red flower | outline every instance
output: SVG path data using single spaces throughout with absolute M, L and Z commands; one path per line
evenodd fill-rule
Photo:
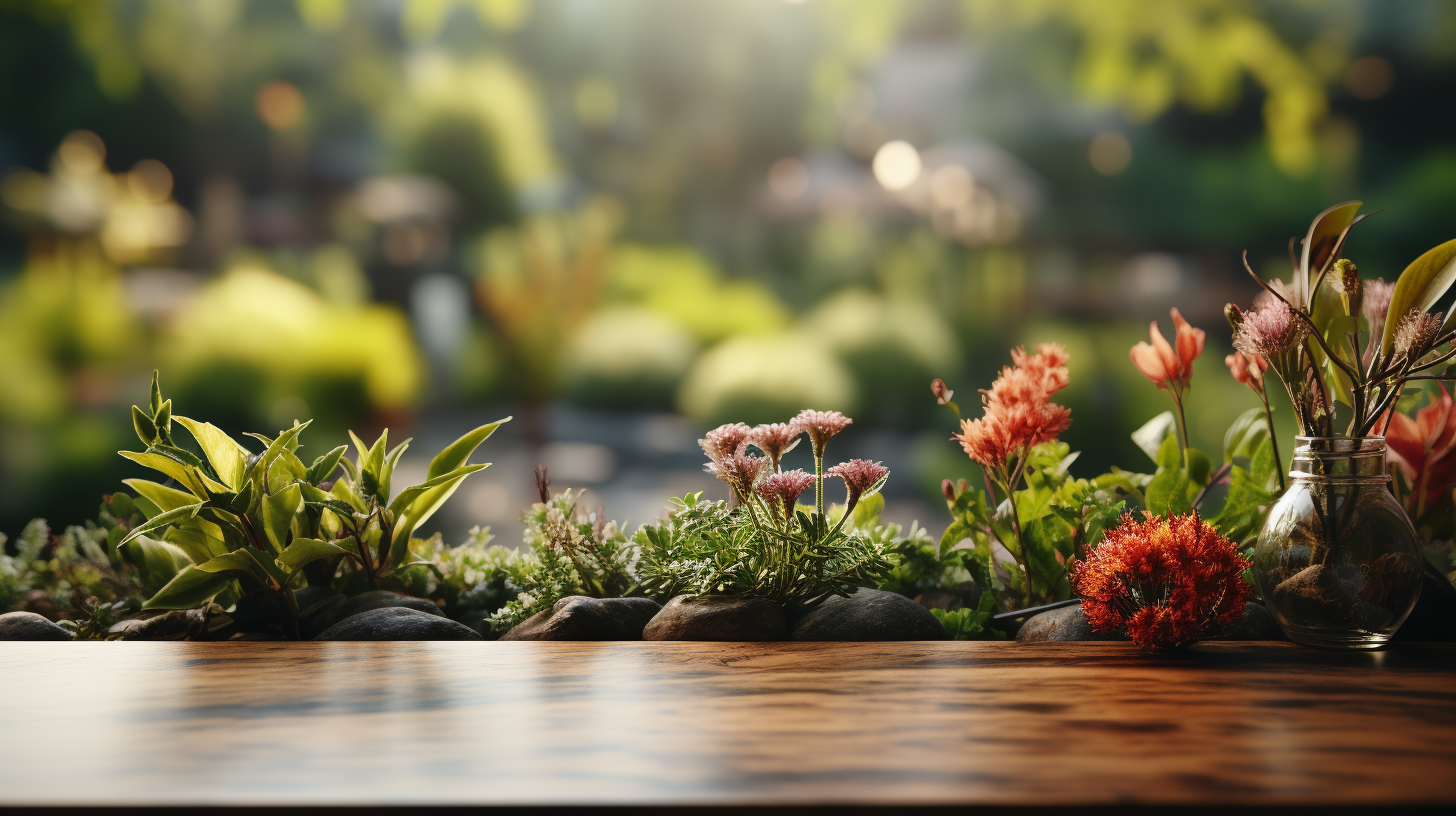
M 1160 332 L 1155 321 L 1150 324 L 1150 339 L 1153 343 L 1139 342 L 1130 351 L 1131 360 L 1137 368 L 1160 388 L 1182 389 L 1187 387 L 1191 378 L 1193 361 L 1204 351 L 1205 331 L 1193 327 L 1184 320 L 1175 307 L 1170 313 L 1175 325 L 1175 345 L 1170 345 Z
M 1408 508 L 1417 517 L 1450 497 L 1452 485 L 1456 485 L 1456 456 L 1451 455 L 1456 448 L 1456 418 L 1453 414 L 1453 400 L 1442 384 L 1438 383 L 1439 395 L 1431 403 L 1418 411 L 1414 419 L 1404 414 L 1392 411 L 1387 414 L 1385 434 L 1388 462 L 1399 467 L 1412 486 L 1407 500 Z
M 1071 576 L 1073 588 L 1083 598 L 1082 607 L 1094 630 L 1106 632 L 1125 625 L 1131 640 L 1141 648 L 1153 650 L 1174 648 L 1192 643 L 1212 629 L 1226 627 L 1240 616 L 1253 593 L 1241 574 L 1251 563 L 1240 556 L 1232 542 L 1194 514 L 1161 518 L 1145 512 L 1143 522 L 1128 515 L 1085 560 L 1078 562 Z
M 1022 348 L 1013 349 L 1012 357 L 1016 367 L 1004 368 L 990 390 L 983 391 L 984 418 L 961 421 L 961 433 L 952 435 L 971 459 L 986 467 L 999 468 L 1004 466 L 1008 457 L 1034 445 L 1055 440 L 1071 423 L 1070 410 L 1050 401 L 1050 396 L 1068 385 L 1069 379 L 1066 367 L 1068 356 L 1064 347 L 1054 344 L 1042 344 L 1035 355 L 1028 356 Z

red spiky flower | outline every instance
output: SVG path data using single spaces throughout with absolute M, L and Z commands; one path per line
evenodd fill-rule
M 1228 626 L 1240 616 L 1253 592 L 1241 576 L 1251 563 L 1239 555 L 1233 543 L 1194 513 L 1166 518 L 1145 513 L 1142 522 L 1127 514 L 1116 528 L 1107 532 L 1105 539 L 1084 561 L 1078 562 L 1071 577 L 1074 590 L 1082 597 L 1082 608 L 1095 631 L 1108 632 L 1124 625 L 1131 640 L 1142 649 L 1163 650 L 1189 645 L 1207 633 Z

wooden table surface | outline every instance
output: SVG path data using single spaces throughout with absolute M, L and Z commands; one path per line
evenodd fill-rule
M 1369 654 L 1326 654 L 1286 644 L 1207 644 L 1173 657 L 1141 654 L 1128 644 L 900 643 L 826 644 L 552 643 L 116 643 L 0 643 L 0 801 L 5 804 L 328 803 L 570 804 L 833 803 L 1456 803 L 1456 646 L 1406 646 Z

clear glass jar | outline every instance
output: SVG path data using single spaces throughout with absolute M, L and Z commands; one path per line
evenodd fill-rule
M 1423 559 L 1415 531 L 1405 511 L 1387 488 L 1386 448 L 1384 438 L 1298 437 L 1291 467 L 1289 488 L 1273 507 L 1259 537 L 1253 556 L 1253 573 L 1265 601 L 1290 639 L 1322 648 L 1375 649 L 1386 643 L 1412 610 L 1420 593 Z

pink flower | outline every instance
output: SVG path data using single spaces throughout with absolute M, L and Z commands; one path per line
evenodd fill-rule
M 737 499 L 741 502 L 747 500 L 768 468 L 768 460 L 764 457 L 738 452 L 721 458 L 708 464 L 706 470 L 729 485 Z
M 814 448 L 816 458 L 822 458 L 825 447 L 829 439 L 851 424 L 851 419 L 836 411 L 819 411 L 804 409 L 789 423 L 808 435 Z
M 1245 313 L 1234 335 L 1234 347 L 1247 354 L 1262 356 L 1266 358 L 1278 356 L 1298 346 L 1308 335 L 1307 325 L 1284 303 L 1275 301 L 1272 305 Z
M 732 423 L 723 425 L 707 433 L 704 439 L 699 440 L 700 445 L 711 461 L 716 461 L 740 452 L 747 442 L 752 429 L 744 423 Z
M 814 484 L 815 477 L 800 469 L 770 474 L 757 488 L 757 493 L 775 509 L 782 508 L 787 517 L 792 514 L 799 497 Z
M 834 466 L 825 472 L 825 477 L 837 477 L 843 479 L 847 487 L 848 497 L 846 512 L 852 511 L 863 494 L 874 488 L 890 471 L 880 463 L 862 459 L 856 459 Z
M 1140 341 L 1130 350 L 1130 357 L 1135 366 L 1161 389 L 1182 389 L 1187 387 L 1191 378 L 1193 361 L 1204 351 L 1205 331 L 1193 327 L 1184 320 L 1175 307 L 1170 312 L 1175 325 L 1175 341 L 1171 346 L 1160 332 L 1155 321 L 1150 324 L 1150 343 Z
M 797 445 L 799 437 L 804 431 L 793 423 L 758 424 L 747 437 L 748 443 L 756 447 L 768 456 L 774 468 L 778 468 L 781 458 Z

